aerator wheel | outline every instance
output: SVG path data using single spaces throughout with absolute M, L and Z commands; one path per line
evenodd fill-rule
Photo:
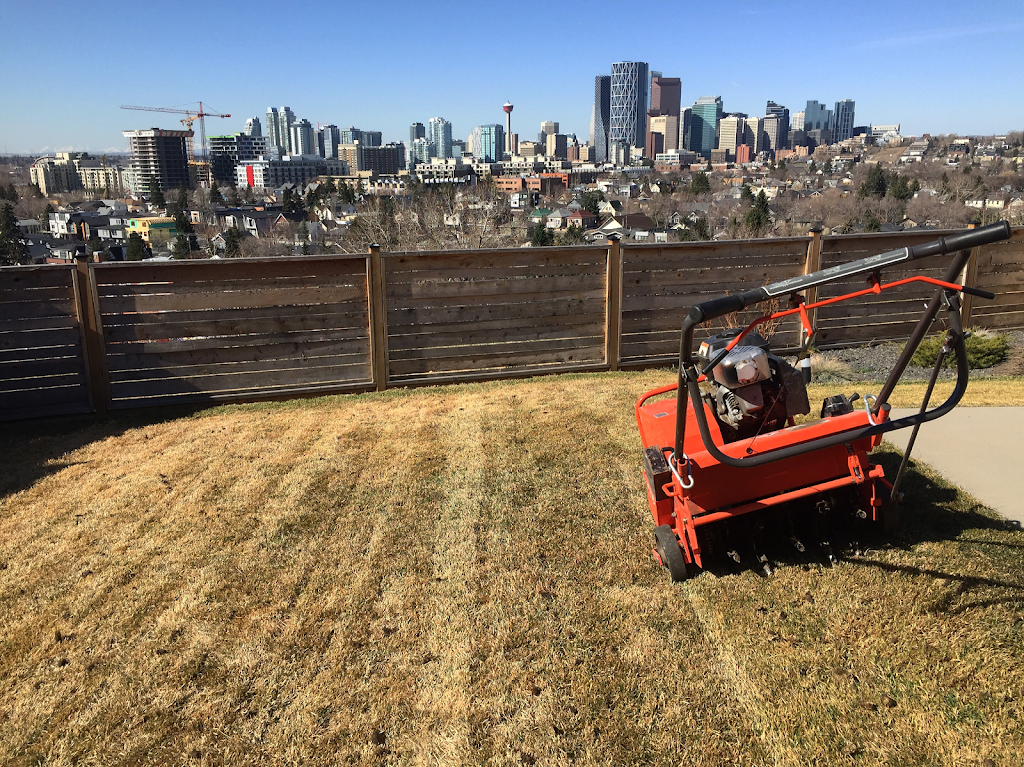
M 681 582 L 687 579 L 687 570 L 685 560 L 677 538 L 670 525 L 657 526 L 654 531 L 655 545 L 662 562 L 669 571 L 671 582 Z

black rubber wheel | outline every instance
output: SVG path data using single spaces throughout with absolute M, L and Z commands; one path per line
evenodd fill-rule
M 681 582 L 686 580 L 688 575 L 685 560 L 677 538 L 670 525 L 662 525 L 654 529 L 655 546 L 664 565 L 668 570 L 672 582 Z

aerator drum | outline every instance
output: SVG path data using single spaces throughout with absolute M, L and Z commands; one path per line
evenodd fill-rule
M 888 431 L 919 426 L 946 414 L 961 400 L 969 380 L 964 331 L 960 321 L 960 293 L 994 299 L 994 294 L 957 284 L 974 247 L 1010 237 L 1009 224 L 1002 222 L 912 246 L 695 305 L 683 320 L 677 381 L 640 396 L 635 409 L 642 445 L 645 484 L 654 524 L 654 559 L 669 570 L 672 580 L 683 580 L 692 569 L 706 567 L 712 556 L 772 572 L 768 554 L 778 542 L 799 553 L 834 559 L 833 546 L 838 538 L 857 540 L 871 529 L 891 534 L 899 524 L 899 486 L 910 452 L 892 483 L 869 455 Z M 816 420 L 801 419 L 812 411 L 802 373 L 774 351 L 757 329 L 768 322 L 798 315 L 803 329 L 800 357 L 805 358 L 816 331 L 810 318 L 818 307 L 875 294 L 913 282 L 934 285 L 936 292 L 878 395 L 835 394 L 814 407 Z M 946 312 L 947 336 L 918 413 L 898 420 L 890 419 L 887 401 L 940 310 Z M 764 315 L 746 327 L 709 335 L 693 353 L 693 337 L 697 327 L 764 301 L 788 299 L 788 308 Z M 927 257 L 949 254 L 953 254 L 942 280 L 920 275 L 883 283 L 882 269 Z M 802 294 L 809 288 L 868 274 L 868 288 L 807 304 Z M 953 392 L 943 404 L 929 410 L 929 398 L 946 354 L 956 357 L 957 379 Z

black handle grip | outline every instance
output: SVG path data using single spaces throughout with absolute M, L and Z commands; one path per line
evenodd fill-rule
M 987 291 L 965 286 L 960 290 L 964 293 L 981 298 L 992 300 L 996 297 L 994 293 Z
M 706 301 L 691 307 L 689 314 L 689 319 L 694 325 L 732 313 L 742 311 L 747 307 L 766 298 L 763 290 L 759 288 L 742 294 L 734 294 Z
M 961 250 L 965 250 L 1002 240 L 1009 239 L 1012 233 L 1009 223 L 1005 221 L 1000 221 L 993 224 L 945 237 L 941 237 L 935 241 L 909 248 L 911 260 L 939 254 L 950 253 Z

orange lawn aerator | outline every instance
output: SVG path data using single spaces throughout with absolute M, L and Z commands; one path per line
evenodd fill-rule
M 944 416 L 962 399 L 969 378 L 964 333 L 960 320 L 960 292 L 991 299 L 991 293 L 955 284 L 975 247 L 1010 237 L 1010 225 L 1001 222 L 913 247 L 904 248 L 697 304 L 682 323 L 678 382 L 645 393 L 636 404 L 648 498 L 654 521 L 654 556 L 676 582 L 686 579 L 689 566 L 704 568 L 713 556 L 772 571 L 764 543 L 770 538 L 787 540 L 796 550 L 833 559 L 832 544 L 841 527 L 869 526 L 890 533 L 898 524 L 899 486 L 920 424 Z M 805 352 L 814 333 L 806 310 L 888 290 L 914 281 L 935 285 L 937 290 L 877 397 L 839 394 L 825 399 L 819 420 L 796 426 L 794 417 L 811 412 L 803 374 L 773 352 L 756 328 L 764 323 L 796 315 L 804 328 Z M 919 413 L 891 421 L 887 400 L 941 308 L 947 310 L 948 336 L 932 373 Z M 733 329 L 707 337 L 694 357 L 691 346 L 696 327 L 763 301 L 788 297 L 791 307 L 759 318 L 744 329 Z M 894 484 L 886 480 L 882 466 L 872 463 L 868 453 L 879 445 L 885 432 L 913 426 L 914 432 Z M 920 275 L 883 284 L 880 270 L 921 258 L 955 252 L 942 280 Z M 868 288 L 810 304 L 803 303 L 803 290 L 862 274 L 870 275 Z M 956 356 L 957 380 L 953 393 L 942 405 L 928 411 L 928 401 L 946 355 L 952 351 Z M 655 399 L 675 390 L 675 398 Z

